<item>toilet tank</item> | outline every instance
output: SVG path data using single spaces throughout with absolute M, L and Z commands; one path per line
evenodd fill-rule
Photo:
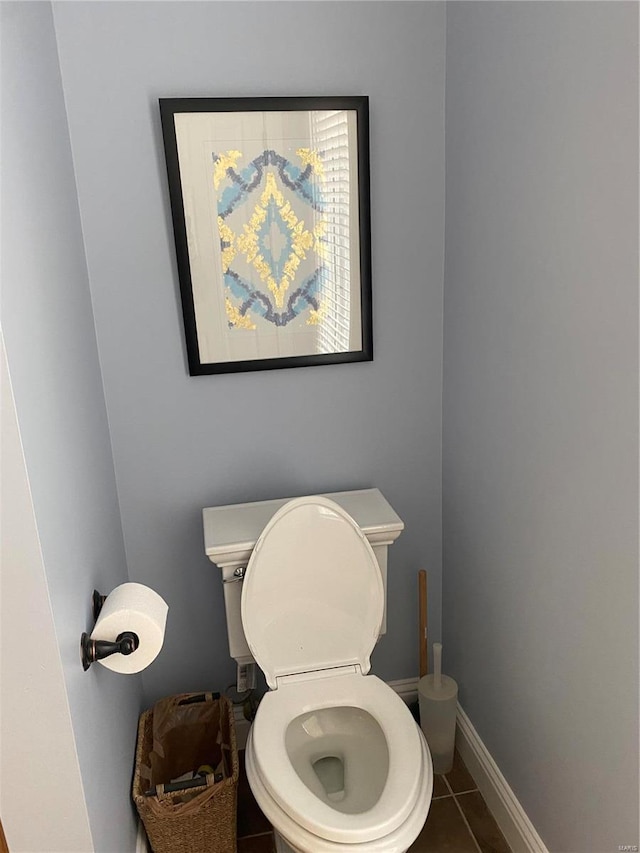
M 291 498 L 205 508 L 203 514 L 205 551 L 210 560 L 219 567 L 222 577 L 230 656 L 243 665 L 254 661 L 245 638 L 241 618 L 242 577 L 256 542 L 264 528 L 276 511 Z M 380 634 L 386 633 L 387 551 L 403 530 L 404 524 L 377 488 L 363 490 L 329 493 L 322 495 L 337 503 L 351 515 L 368 539 L 380 567 L 384 587 L 385 609 Z

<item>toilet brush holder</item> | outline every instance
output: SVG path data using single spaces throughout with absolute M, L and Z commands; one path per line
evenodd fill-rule
M 433 764 L 433 772 L 438 775 L 447 773 L 452 769 L 454 752 L 458 686 L 454 679 L 442 674 L 440 669 L 441 653 L 441 644 L 434 644 L 434 673 L 422 677 L 418 683 L 418 691 L 420 718 L 420 725 L 428 744 Z

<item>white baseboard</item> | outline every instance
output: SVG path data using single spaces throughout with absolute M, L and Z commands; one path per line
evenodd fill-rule
M 418 691 L 417 687 L 419 679 L 413 678 L 412 678 L 387 682 L 388 686 L 392 688 L 403 700 L 406 704 L 410 704 L 418 699 Z
M 482 741 L 462 707 L 458 703 L 457 710 L 457 721 L 456 744 L 459 752 L 498 825 L 514 853 L 548 853 L 547 849 L 488 750 Z M 418 698 L 418 679 L 405 679 L 398 681 L 389 682 L 389 686 L 397 692 L 408 704 Z
M 489 809 L 514 853 L 549 853 L 527 815 L 461 706 L 458 703 L 456 744 L 461 757 L 475 781 Z
M 147 838 L 142 821 L 138 819 L 136 840 L 135 853 L 150 853 L 150 849 L 148 845 Z
M 499 827 L 514 853 L 549 853 L 515 795 L 486 747 L 462 707 L 458 703 L 457 717 L 456 745 L 461 756 Z M 399 681 L 389 682 L 389 686 L 393 689 L 408 703 L 416 700 L 418 695 L 418 679 L 406 679 Z

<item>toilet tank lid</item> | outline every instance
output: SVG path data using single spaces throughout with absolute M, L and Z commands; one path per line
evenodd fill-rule
M 246 570 L 242 592 L 241 610 L 243 627 L 249 647 L 272 689 L 276 688 L 279 677 L 357 664 L 364 674 L 370 670 L 370 656 L 378 638 L 384 610 L 384 591 L 380 568 L 367 538 L 352 517 L 341 506 L 326 498 L 317 496 L 292 500 L 277 511 L 258 539 Z
M 291 499 L 279 499 L 203 508 L 203 523 L 205 552 L 211 561 L 219 565 L 244 565 L 248 559 L 260 534 L 274 514 Z M 349 513 L 372 544 L 388 545 L 393 543 L 404 529 L 404 524 L 378 488 L 328 493 L 320 495 L 334 501 Z

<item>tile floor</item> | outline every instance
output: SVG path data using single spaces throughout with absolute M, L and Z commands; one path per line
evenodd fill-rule
M 448 775 L 435 777 L 433 799 L 425 826 L 410 849 L 410 853 L 511 853 L 510 849 L 460 757 L 456 751 L 453 768 Z M 238 853 L 275 853 L 274 839 L 271 825 L 260 810 L 250 790 L 244 770 L 244 753 L 240 752 L 240 777 L 238 791 Z

